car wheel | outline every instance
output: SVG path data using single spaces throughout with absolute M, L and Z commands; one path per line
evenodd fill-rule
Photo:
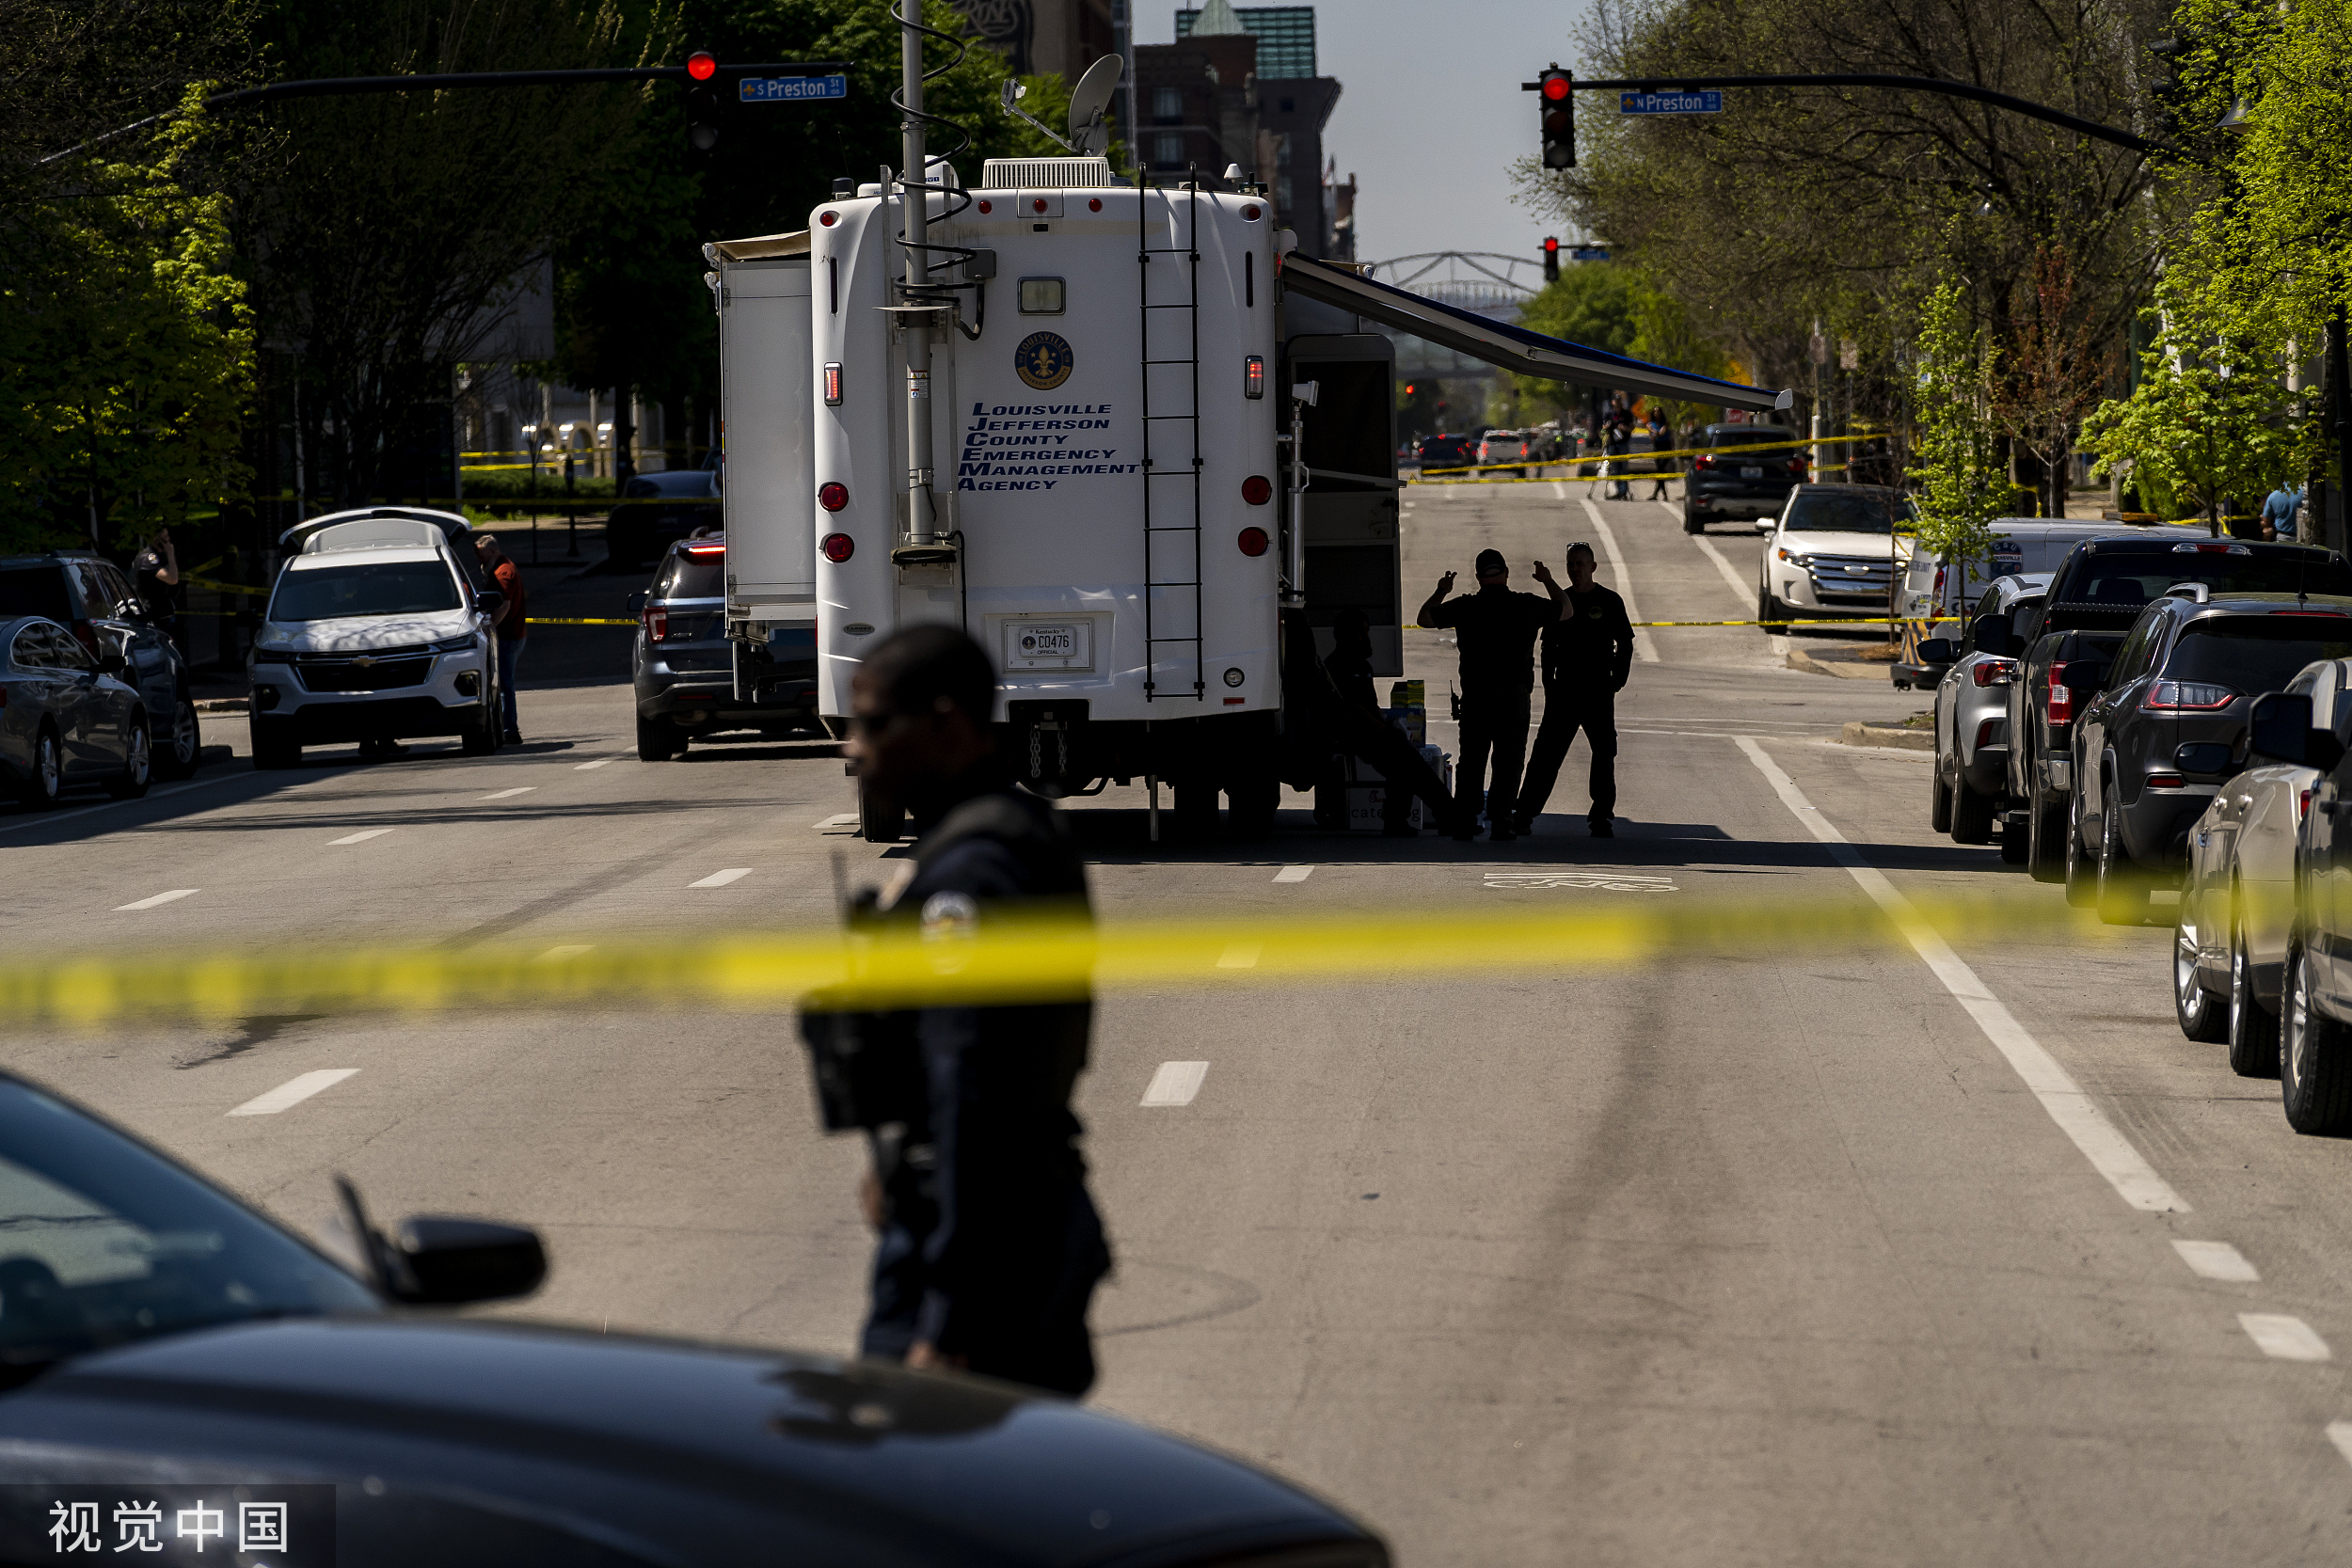
M 272 770 L 290 768 L 300 765 L 301 747 L 275 722 L 256 720 L 251 726 L 252 761 L 257 769 Z
M 2095 897 L 2095 872 L 2082 841 L 2082 834 L 2078 810 L 2070 791 L 2066 827 L 2062 879 L 2066 901 L 2071 907 L 2083 908 L 2092 904 Z
M 152 774 L 152 746 L 148 720 L 143 711 L 131 717 L 125 746 L 125 763 L 123 770 L 107 783 L 108 794 L 119 800 L 142 798 L 149 790 Z
M 1994 806 L 1994 799 L 1976 791 L 1963 776 L 1953 780 L 1950 835 L 1955 842 L 1965 845 L 1982 845 L 1991 843 Z
M 859 812 L 860 836 L 869 843 L 896 843 L 904 835 L 905 814 L 901 806 L 861 785 L 859 792 Z
M 1951 785 L 1945 776 L 1943 759 L 1939 754 L 1931 769 L 1931 831 L 1940 833 L 1948 833 L 1951 828 L 1952 803 Z
M 154 749 L 152 763 L 155 777 L 166 780 L 184 779 L 197 771 L 201 752 L 200 723 L 193 700 L 183 692 L 175 698 L 170 723 Z
M 1789 618 L 1787 606 L 1760 587 L 1758 596 L 1757 620 L 1768 623 L 1783 621 Z M 1767 626 L 1768 635 L 1785 635 L 1791 629 L 1786 626 Z
M 682 754 L 687 749 L 685 738 L 674 722 L 666 718 L 648 719 L 642 716 L 637 719 L 637 752 L 641 760 L 650 762 L 669 760 Z
M 2247 950 L 2242 929 L 2233 929 L 2231 947 L 2231 981 L 2226 1035 L 2230 1066 L 2237 1075 L 2257 1078 L 2274 1077 L 2280 1074 L 2280 1020 L 2262 1006 L 2253 990 L 2250 957 Z
M 489 755 L 499 751 L 503 737 L 501 706 L 494 689 L 480 705 L 479 721 L 463 732 L 460 737 L 462 752 L 469 755 Z
M 2063 808 L 2047 802 L 2045 793 L 2037 783 L 2029 795 L 2026 863 L 2029 874 L 2035 880 L 2048 882 L 2063 880 L 2065 873 L 2065 856 L 2061 842 L 2066 823 Z
M 2104 797 L 2101 843 L 2098 860 L 2095 902 L 2101 922 L 2112 925 L 2137 925 L 2144 919 L 2148 893 L 2143 876 L 2134 867 L 2120 839 L 2120 806 L 2111 784 Z
M 1687 508 L 1683 512 L 1682 524 L 1685 534 L 1698 534 L 1704 532 L 1704 519 Z
M 2307 955 L 2299 945 L 2288 953 L 2283 1013 L 2281 1079 L 2283 1107 L 2291 1128 L 2303 1134 L 2337 1135 L 2352 1130 L 2352 1049 L 2347 1046 L 2346 1028 L 2320 1012 L 2313 997 Z
M 2004 864 L 2021 865 L 2026 863 L 2031 847 L 2030 830 L 2014 813 L 2000 820 L 1998 840 L 2000 858 Z
M 2187 903 L 2185 899 L 2175 927 L 2173 974 L 2177 1022 L 2184 1035 L 2191 1040 L 2211 1043 L 2225 1038 L 2230 1020 L 2219 999 L 2205 988 L 2200 974 L 2198 942 L 2187 922 Z
M 56 805 L 62 784 L 62 765 L 58 739 L 54 729 L 44 722 L 35 737 L 27 777 L 19 791 L 20 801 L 30 810 L 44 810 Z

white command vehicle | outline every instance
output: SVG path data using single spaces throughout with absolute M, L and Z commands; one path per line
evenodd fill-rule
M 250 658 L 250 729 L 255 765 L 263 768 L 294 766 L 304 746 L 455 735 L 468 753 L 493 753 L 501 744 L 494 620 L 502 597 L 483 581 L 465 518 L 450 514 L 389 508 L 329 515 L 287 531 L 279 545 L 293 550 L 277 576 Z

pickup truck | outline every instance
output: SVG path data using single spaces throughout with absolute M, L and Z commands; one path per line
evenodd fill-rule
M 2112 657 L 2144 607 L 2177 583 L 2202 582 L 2211 594 L 2241 593 L 2339 594 L 2352 593 L 2352 567 L 2336 552 L 2303 546 L 2212 538 L 2181 540 L 2127 537 L 2091 540 L 2076 546 L 2056 570 L 2047 600 L 2006 652 L 2020 662 L 2010 690 L 2005 831 L 2025 830 L 2027 869 L 2039 881 L 2065 880 L 2073 826 L 2070 816 L 2073 723 L 2084 705 L 2104 686 Z M 1979 643 L 1982 653 L 2004 652 Z

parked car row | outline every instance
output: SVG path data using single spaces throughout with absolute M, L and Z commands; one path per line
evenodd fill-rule
M 1937 689 L 1930 820 L 1961 843 L 1985 844 L 1997 829 L 2002 855 L 2112 925 L 2144 922 L 2153 894 L 2179 889 L 2171 980 L 2179 1025 L 2191 1039 L 2227 1043 L 2230 1065 L 2244 1076 L 2280 1075 L 2287 1120 L 2299 1132 L 2352 1134 L 2352 568 L 2340 554 L 2312 547 L 2136 531 L 2075 542 L 2052 572 L 2005 575 L 1985 587 L 1962 639 L 1923 641 L 1919 657 L 1947 664 Z

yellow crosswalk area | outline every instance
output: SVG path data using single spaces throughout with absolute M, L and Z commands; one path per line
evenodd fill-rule
M 19 958 L 0 968 L 0 1023 L 95 1028 L 141 1020 L 218 1021 L 287 1013 L 446 1012 L 501 1007 L 712 1006 L 765 1010 L 791 1007 L 815 991 L 837 1006 L 884 1006 L 1054 1000 L 1091 988 L 1100 994 L 1247 985 L 1364 983 L 1573 973 L 1737 953 L 1893 947 L 1906 939 L 1878 906 L 1859 897 L 1721 901 L 1651 895 L 1556 911 L 1487 905 L 1443 911 L 1184 921 L 1113 920 L 1094 928 L 1068 921 L 990 919 L 958 936 L 799 929 L 725 941 L 647 942 L 640 933 L 581 933 L 499 949 L 379 948 L 270 953 L 214 951 Z M 2038 887 L 2015 895 L 1914 901 L 1946 941 L 2018 940 L 2059 928 L 2094 940 L 2106 930 Z

